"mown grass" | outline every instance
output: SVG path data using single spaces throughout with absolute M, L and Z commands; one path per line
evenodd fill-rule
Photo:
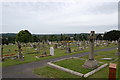
M 34 74 L 36 74 L 42 76 L 42 78 L 47 78 L 45 77 L 50 78 L 81 78 L 79 76 L 73 75 L 66 72 L 55 69 L 54 69 L 50 67 L 46 66 L 47 67 L 43 67 L 34 69 Z
M 87 69 L 82 66 L 85 62 L 85 60 L 76 59 L 72 58 L 74 59 L 68 59 L 57 62 L 54 63 L 65 68 L 71 69 L 71 70 L 79 72 L 83 74 L 85 74 L 93 70 L 94 69 Z M 101 65 L 103 64 L 98 64 Z

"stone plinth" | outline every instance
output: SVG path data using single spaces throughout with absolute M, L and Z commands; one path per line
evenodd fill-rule
M 98 62 L 95 60 L 87 60 L 84 64 L 83 66 L 84 68 L 93 69 L 97 67 L 98 67 Z

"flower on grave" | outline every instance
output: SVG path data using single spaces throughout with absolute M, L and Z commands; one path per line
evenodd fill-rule
M 3 55 L 6 56 L 11 56 L 7 54 L 8 55 Z
M 10 54 L 13 55 L 17 55 L 14 53 Z

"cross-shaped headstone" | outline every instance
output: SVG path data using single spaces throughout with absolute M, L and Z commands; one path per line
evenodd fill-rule
M 88 68 L 92 69 L 90 68 L 96 68 L 98 66 L 98 62 L 94 59 L 94 41 L 96 37 L 95 36 L 95 32 L 93 31 L 91 31 L 89 38 L 90 44 L 90 48 L 89 59 L 84 63 L 83 67 Z
M 90 39 L 90 48 L 89 59 L 92 60 L 94 59 L 93 54 L 94 56 L 94 41 L 96 37 L 95 36 L 95 32 L 93 31 L 91 31 L 90 35 L 89 39 L 90 37 L 89 41 Z

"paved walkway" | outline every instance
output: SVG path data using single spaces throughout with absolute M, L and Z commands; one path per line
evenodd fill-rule
M 84 52 L 86 53 L 81 53 L 70 55 L 68 55 L 56 58 L 50 59 L 39 61 L 29 63 L 17 65 L 8 67 L 4 67 L 2 71 L 3 75 L 3 78 L 39 78 L 41 77 L 34 74 L 33 73 L 33 69 L 39 67 L 41 67 L 47 65 L 47 62 L 52 61 L 58 60 L 63 58 L 74 57 L 81 57 L 86 55 L 90 52 Z M 100 50 L 96 50 L 95 52 L 106 51 L 112 50 L 117 48 L 115 47 L 111 48 L 109 48 Z

